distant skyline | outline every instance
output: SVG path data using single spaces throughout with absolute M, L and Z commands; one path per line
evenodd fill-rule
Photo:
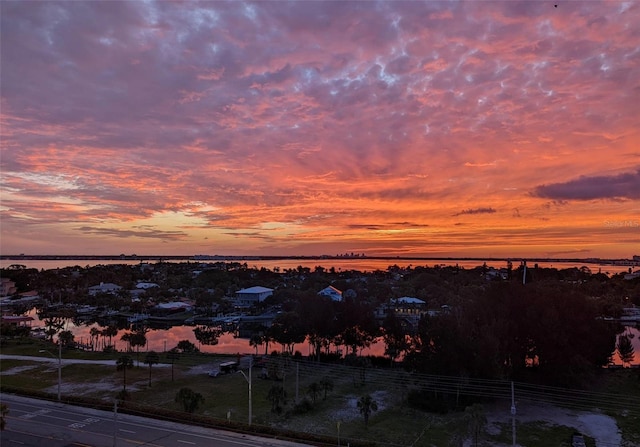
M 640 2 L 613 1 L 522 1 L 424 2 L 412 1 L 108 2 L 1 1 L 0 6 L 0 254 L 276 255 L 281 256 L 365 253 L 369 256 L 627 258 L 640 253 Z

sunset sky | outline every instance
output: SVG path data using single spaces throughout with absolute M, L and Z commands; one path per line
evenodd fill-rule
M 173 2 L 133 1 L 1 2 L 1 191 L 1 254 L 106 254 L 333 255 L 346 252 L 400 256 L 470 256 L 629 257 L 640 252 L 640 1 L 519 1 L 448 2 L 350 1 Z

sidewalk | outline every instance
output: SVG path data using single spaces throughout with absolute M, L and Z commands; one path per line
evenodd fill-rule
M 57 365 L 58 361 L 58 357 L 49 357 L 51 356 L 43 357 L 0 354 L 0 361 L 5 360 L 18 360 L 39 362 L 54 363 Z M 95 360 L 73 359 L 64 358 L 64 355 L 61 360 L 62 366 L 74 364 L 91 364 L 116 366 L 117 360 Z M 163 363 L 153 364 L 153 368 L 160 367 L 171 367 L 171 364 Z M 141 364 L 144 364 L 141 359 Z

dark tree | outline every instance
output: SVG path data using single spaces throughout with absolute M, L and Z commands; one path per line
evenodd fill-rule
M 194 333 L 196 338 L 201 344 L 205 345 L 209 345 L 213 346 L 218 344 L 218 340 L 222 332 L 220 329 L 213 327 L 205 326 L 201 326 L 194 329 Z
M 144 347 L 147 343 L 146 333 L 146 329 L 140 329 L 140 330 L 133 332 L 131 335 L 130 341 L 131 347 L 136 349 L 136 360 L 139 368 L 140 364 L 139 359 L 139 355 L 140 347 Z
M 367 395 L 360 397 L 357 403 L 357 406 L 360 412 L 363 416 L 365 422 L 365 426 L 368 426 L 369 417 L 372 412 L 377 411 L 378 408 L 377 403 L 371 396 L 367 394 Z
M 170 350 L 166 353 L 166 355 L 167 359 L 171 361 L 171 367 L 172 381 L 174 381 L 174 365 L 176 361 L 180 359 L 180 354 L 177 349 L 178 348 L 174 348 Z
M 320 382 L 320 385 L 324 392 L 324 398 L 322 399 L 326 400 L 328 392 L 333 390 L 333 383 L 328 377 L 324 377 Z
M 126 395 L 126 373 L 127 369 L 133 368 L 133 361 L 131 357 L 127 355 L 122 355 L 124 356 L 119 357 L 116 363 L 117 371 L 123 371 L 123 395 Z
M 187 340 L 182 340 L 177 344 L 176 348 L 178 351 L 186 354 L 199 352 L 198 348 L 191 342 Z
M 160 359 L 160 357 L 158 353 L 154 351 L 149 351 L 146 355 L 144 361 L 144 363 L 148 365 L 149 367 L 149 387 L 151 387 L 151 378 L 152 366 L 159 363 Z
M 277 316 L 274 320 L 272 325 L 268 331 L 270 338 L 276 342 L 281 344 L 283 348 L 283 352 L 287 352 L 292 355 L 295 343 L 303 343 L 306 338 L 306 332 L 304 327 L 301 322 L 300 316 L 294 312 L 286 312 Z
M 389 358 L 392 365 L 396 358 L 397 358 L 409 348 L 409 344 L 407 340 L 407 336 L 403 327 L 400 321 L 392 310 L 390 310 L 385 317 L 382 327 L 383 333 L 383 338 L 385 345 L 385 353 Z
M 465 418 L 467 421 L 469 430 L 474 436 L 474 445 L 477 447 L 478 445 L 478 438 L 480 433 L 483 429 L 487 422 L 483 406 L 479 404 L 474 404 L 465 408 Z
M 286 401 L 286 392 L 282 386 L 278 385 L 273 385 L 270 389 L 268 393 L 267 398 L 271 403 L 272 407 L 271 406 L 271 411 L 280 414 L 282 411 L 282 406 Z
M 75 338 L 72 332 L 68 330 L 64 330 L 66 331 L 61 331 L 58 335 L 59 342 L 61 342 L 63 347 L 68 348 L 74 347 L 75 345 Z
M 317 398 L 321 392 L 321 386 L 316 382 L 310 383 L 307 389 L 308 394 L 310 395 L 314 404 L 316 403 Z
M 1 405 L 0 403 L 0 431 L 4 431 L 6 423 L 6 418 L 9 412 L 9 408 L 6 404 L 2 403 Z
M 619 334 L 616 348 L 619 356 L 624 366 L 625 363 L 629 364 L 633 361 L 634 357 L 634 348 L 629 334 Z
M 175 400 L 176 403 L 180 403 L 183 407 L 184 411 L 188 413 L 194 413 L 197 408 L 205 401 L 204 397 L 199 393 L 196 392 L 189 388 L 181 388 L 176 395 Z

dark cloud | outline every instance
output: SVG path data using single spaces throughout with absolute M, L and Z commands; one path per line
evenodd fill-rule
M 83 226 L 75 229 L 83 233 L 95 235 L 115 237 L 118 238 L 146 238 L 162 240 L 179 240 L 187 237 L 187 233 L 180 231 L 170 231 L 158 230 L 150 228 L 140 228 L 132 227 L 135 229 L 127 230 L 108 228 L 93 227 L 87 226 Z
M 496 213 L 496 209 L 489 207 L 482 207 L 478 208 L 472 209 L 467 209 L 459 212 L 453 215 L 454 216 L 466 215 L 487 214 L 491 214 Z
M 635 200 L 640 199 L 640 169 L 632 173 L 624 173 L 615 175 L 589 176 L 582 176 L 576 179 L 565 182 L 537 186 L 531 194 L 537 197 L 554 199 L 554 201 L 573 200 L 619 199 L 626 199 Z

